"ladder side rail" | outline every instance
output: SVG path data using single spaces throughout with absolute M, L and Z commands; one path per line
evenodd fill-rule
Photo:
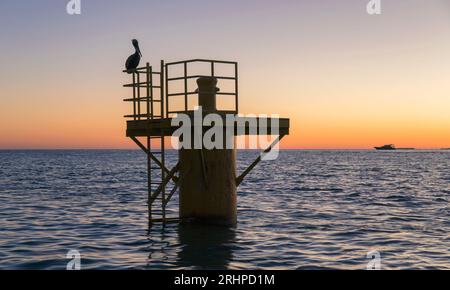
M 140 88 L 142 87 L 138 86 L 137 87 L 137 110 L 138 114 L 137 119 L 140 120 L 141 120 L 141 105 Z M 140 83 L 140 73 L 138 73 L 136 74 L 137 78 L 137 83 Z
M 165 77 L 165 85 L 164 94 L 166 105 L 166 112 L 165 116 L 168 117 L 169 117 L 169 95 L 168 97 L 169 91 L 169 79 L 168 81 L 169 73 L 169 65 L 167 64 L 165 64 L 165 69 L 164 73 Z
M 235 68 L 234 76 L 235 80 L 235 113 L 238 114 L 239 105 L 238 95 L 239 97 L 238 82 L 238 64 L 237 62 L 234 64 Z
M 136 120 L 136 85 L 135 87 L 136 81 L 136 77 L 135 72 L 132 72 L 133 89 L 133 119 Z
M 185 107 L 185 111 L 189 110 L 188 109 L 188 85 L 187 72 L 188 74 L 187 67 L 187 62 L 186 62 L 182 65 L 184 65 L 184 93 L 185 99 L 184 97 Z
M 151 150 L 151 139 L 149 135 L 146 139 L 147 145 L 147 155 L 146 153 L 147 159 L 147 195 L 148 217 L 148 221 L 150 225 L 152 218 L 152 204 L 151 200 L 152 190 L 152 173 L 151 154 L 150 156 Z M 152 88 L 151 79 L 152 73 L 151 75 L 152 69 L 147 61 L 146 68 L 147 68 L 146 73 L 146 77 L 147 85 L 146 83 L 147 91 L 147 98 L 146 102 L 147 110 L 147 132 L 151 131 L 150 130 L 150 125 L 148 121 L 151 117 L 151 113 L 150 109 L 151 103 L 151 96 Z
M 164 117 L 164 105 L 163 98 L 164 90 L 163 83 L 162 85 L 163 79 L 164 62 L 165 61 L 161 60 L 160 65 L 161 69 L 160 80 L 160 96 L 161 100 L 160 105 L 160 114 L 162 120 Z M 163 129 L 161 131 L 161 162 L 163 166 L 161 167 L 161 180 L 164 181 L 165 179 L 165 172 L 162 168 L 165 167 L 165 133 Z M 162 210 L 163 220 L 165 220 L 166 216 L 166 205 L 165 201 L 166 195 L 166 186 L 163 186 L 162 195 Z
M 151 88 L 150 81 L 151 71 L 149 63 L 147 61 L 146 66 L 147 70 L 146 71 L 146 98 L 147 96 L 146 102 L 147 120 L 149 120 L 150 116 L 150 100 Z

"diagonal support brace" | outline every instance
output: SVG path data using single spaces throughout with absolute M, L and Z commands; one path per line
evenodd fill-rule
M 144 152 L 144 153 L 148 154 L 153 161 L 162 169 L 168 174 L 171 172 L 154 156 L 154 155 L 135 137 L 134 136 L 130 136 L 130 137 Z M 177 182 L 179 178 L 173 175 L 174 176 L 171 177 L 174 182 Z
M 262 160 L 262 156 L 266 154 L 272 150 L 275 145 L 281 141 L 281 139 L 286 135 L 281 135 L 277 137 L 270 146 L 263 151 L 253 162 L 240 176 L 236 178 L 236 186 L 239 186 L 251 170 Z
M 182 175 L 179 177 L 179 181 L 176 183 L 167 197 L 163 202 L 166 207 L 167 204 L 170 200 L 177 190 L 181 185 L 182 181 L 183 183 L 184 177 L 186 175 Z
M 180 166 L 179 161 L 172 169 L 165 178 L 152 195 L 151 198 L 152 200 L 156 199 L 169 182 L 173 178 L 175 174 L 179 169 Z M 179 179 L 178 178 L 176 183 L 178 183 Z

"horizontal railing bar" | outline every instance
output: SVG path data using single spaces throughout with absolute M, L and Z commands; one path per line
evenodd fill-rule
M 147 87 L 147 85 L 150 85 L 150 87 L 155 88 L 161 88 L 161 86 L 152 86 L 151 83 L 143 82 L 139 83 L 132 84 L 134 83 L 127 84 L 124 84 L 123 87 Z
M 175 96 L 180 96 L 189 95 L 198 94 L 198 92 L 190 92 L 184 93 L 184 92 L 182 93 L 177 93 L 167 94 L 168 97 Z M 216 95 L 231 95 L 235 96 L 236 94 L 237 93 L 223 92 L 217 92 Z
M 122 100 L 126 102 L 133 101 L 145 101 L 149 100 L 155 102 L 161 102 L 161 100 L 159 99 L 153 99 L 150 97 L 142 97 L 138 98 L 127 98 Z
M 166 63 L 166 66 L 179 64 L 195 62 L 204 62 L 215 63 L 232 64 L 237 64 L 237 62 L 229 61 L 216 60 L 200 59 L 192 59 L 190 60 L 178 61 L 176 62 Z
M 154 118 L 159 119 L 162 117 L 159 115 L 155 115 L 153 116 L 150 114 L 151 115 L 147 114 L 136 114 L 134 115 L 124 115 L 124 118 L 130 118 L 139 117 L 143 117 Z
M 184 76 L 180 77 L 168 78 L 167 81 L 172 81 L 188 79 L 196 78 L 207 77 L 212 77 L 209 75 L 194 75 L 185 77 Z M 236 78 L 234 77 L 218 76 L 214 76 L 214 78 L 219 79 L 232 80 L 236 80 Z
M 194 111 L 168 111 L 167 114 L 183 113 L 187 113 L 192 112 Z
M 186 92 L 188 93 L 182 92 L 184 93 L 177 93 L 167 94 L 168 97 L 173 96 L 180 96 L 189 95 L 198 94 L 198 92 Z
M 145 67 L 137 69 L 140 71 L 137 71 L 137 73 L 144 74 L 148 73 L 147 72 Z M 152 70 L 152 74 L 160 75 L 162 73 L 158 72 L 153 72 Z M 141 71 L 139 70 L 144 70 L 145 68 L 145 71 Z
M 195 111 L 191 110 L 187 110 L 189 111 L 168 111 L 167 114 L 186 113 L 192 113 Z M 218 110 L 214 112 L 218 113 L 237 113 L 237 111 L 233 110 Z
M 153 218 L 149 221 L 152 223 L 178 223 L 184 220 L 186 220 L 179 217 L 167 217 L 163 218 Z

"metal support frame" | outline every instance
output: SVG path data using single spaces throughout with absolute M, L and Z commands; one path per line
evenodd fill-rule
M 219 112 L 230 114 L 238 114 L 239 91 L 238 82 L 238 62 L 201 59 L 192 59 L 190 60 L 167 63 L 161 60 L 160 67 L 160 72 L 155 72 L 148 62 L 145 67 L 138 68 L 132 71 L 132 83 L 123 85 L 125 87 L 133 87 L 133 94 L 132 98 L 123 99 L 127 102 L 133 102 L 133 114 L 124 116 L 135 121 L 146 120 L 146 132 L 151 132 L 152 126 L 152 121 L 166 118 L 170 118 L 172 114 L 183 113 L 189 112 L 188 99 L 190 95 L 198 94 L 198 92 L 192 92 L 188 91 L 188 80 L 205 76 L 203 75 L 190 75 L 188 69 L 188 63 L 202 62 L 210 64 L 210 75 L 218 79 L 226 80 L 234 82 L 234 91 L 230 92 L 217 92 L 217 95 L 225 95 L 234 96 L 235 106 L 234 111 L 221 111 Z M 170 171 L 165 165 L 165 134 L 169 134 L 162 129 L 158 136 L 148 133 L 146 137 L 146 146 L 136 138 L 138 137 L 133 135 L 129 137 L 143 150 L 146 155 L 147 163 L 147 173 L 149 226 L 155 222 L 169 222 L 180 218 L 166 218 L 166 208 L 167 204 L 175 193 L 181 186 L 185 176 L 180 171 L 181 164 L 177 163 Z M 236 178 L 236 186 L 239 186 L 254 167 L 263 159 L 264 155 L 270 152 L 281 139 L 287 134 L 280 134 L 269 147 L 264 150 L 244 171 L 241 175 Z M 169 100 L 173 96 L 178 96 L 183 97 L 184 105 L 184 111 L 170 111 Z M 208 188 L 207 171 L 207 167 L 203 150 L 200 150 L 199 155 L 201 163 L 204 186 Z M 234 74 L 226 76 L 219 74 L 217 64 L 226 64 L 234 66 Z M 152 218 L 152 205 L 157 200 L 161 200 L 162 218 Z M 171 81 L 183 81 L 183 92 L 169 93 L 169 85 Z M 180 65 L 182 70 L 182 76 L 171 77 L 168 67 Z M 152 182 L 152 169 L 161 169 L 161 182 Z M 160 138 L 161 151 L 152 152 L 152 138 Z M 159 86 L 155 86 L 153 80 L 153 75 L 159 75 Z M 160 98 L 156 100 L 153 89 L 160 88 Z M 166 196 L 166 188 L 171 181 L 175 184 Z M 141 97 L 140 88 L 146 88 L 146 95 Z M 145 106 L 146 112 L 141 111 L 141 102 L 146 102 Z M 160 101 L 160 114 L 154 114 L 158 112 L 158 107 L 153 105 Z M 152 185 L 157 184 L 159 185 L 152 193 Z M 146 74 L 142 84 L 140 74 Z M 159 159 L 153 154 L 161 154 L 161 159 Z M 156 164 L 157 168 L 152 168 L 152 163 Z M 123 72 L 131 73 L 128 70 Z M 189 168 L 185 173 L 191 170 Z
M 168 174 L 166 178 L 164 179 L 163 180 L 159 186 L 152 195 L 151 197 L 152 199 L 156 199 L 170 181 L 170 179 L 171 181 L 177 172 L 178 172 L 180 165 L 181 164 L 177 163 Z M 180 182 L 178 178 L 176 183 Z

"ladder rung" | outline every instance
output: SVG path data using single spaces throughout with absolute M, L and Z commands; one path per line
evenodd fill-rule
M 162 215 L 162 211 L 156 211 L 156 212 L 152 210 L 152 215 Z
M 153 223 L 160 222 L 180 222 L 181 220 L 181 218 L 177 217 L 167 217 L 165 218 L 153 218 L 149 221 L 151 222 L 155 222 Z

